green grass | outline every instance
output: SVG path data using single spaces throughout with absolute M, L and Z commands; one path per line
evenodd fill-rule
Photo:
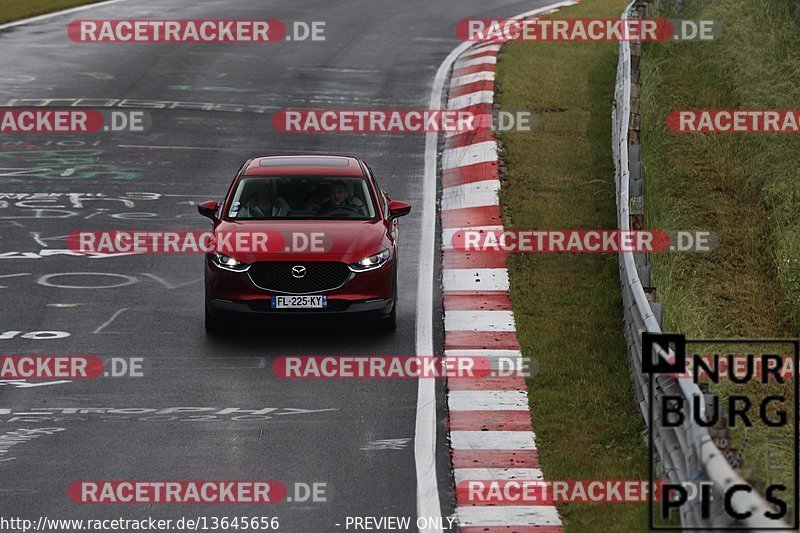
M 0 24 L 68 8 L 86 4 L 95 3 L 102 0 L 0 0 Z
M 539 373 L 529 381 L 531 407 L 542 467 L 547 479 L 647 479 L 647 451 L 643 438 L 645 424 L 634 401 L 624 340 L 617 257 L 613 255 L 577 255 L 529 254 L 511 257 L 509 267 L 513 305 L 522 352 L 538 361 Z M 616 227 L 610 118 L 615 82 L 618 44 L 614 43 L 518 43 L 508 44 L 500 55 L 497 72 L 498 100 L 504 110 L 536 109 L 540 114 L 539 130 L 531 133 L 508 133 L 501 136 L 507 173 L 500 196 L 506 227 L 521 229 L 579 229 Z M 559 506 L 568 531 L 643 531 L 647 526 L 647 504 L 593 504 L 578 503 Z M 618 17 L 626 4 L 626 0 L 594 0 L 558 12 L 554 17 Z
M 707 229 L 718 233 L 720 245 L 713 253 L 661 255 L 652 258 L 654 282 L 665 310 L 665 330 L 683 332 L 694 338 L 727 337 L 796 337 L 800 320 L 800 185 L 797 174 L 797 157 L 800 147 L 797 134 L 683 134 L 670 132 L 665 125 L 666 114 L 675 109 L 796 109 L 800 98 L 800 16 L 798 0 L 707 0 L 686 3 L 688 9 L 680 18 L 719 20 L 724 28 L 722 38 L 712 43 L 658 43 L 645 46 L 643 61 L 643 160 L 645 168 L 647 227 L 665 229 Z M 791 426 L 778 430 L 759 425 L 746 431 L 740 428 L 733 432 L 737 446 L 748 441 L 745 463 L 765 482 L 791 481 Z M 771 458 L 772 469 L 767 468 L 767 445 L 784 452 Z M 729 384 L 714 388 L 724 397 L 734 390 Z M 792 398 L 789 384 L 776 388 Z M 749 387 L 756 400 L 765 393 Z

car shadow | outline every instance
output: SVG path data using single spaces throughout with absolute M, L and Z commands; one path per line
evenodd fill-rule
M 302 316 L 302 317 L 236 318 L 225 325 L 224 329 L 218 332 L 206 333 L 209 340 L 221 348 L 248 347 L 254 344 L 265 345 L 271 348 L 296 351 L 302 346 L 305 352 L 338 352 L 349 353 L 354 350 L 369 350 L 393 345 L 394 332 L 383 330 L 378 323 L 370 320 L 350 318 Z

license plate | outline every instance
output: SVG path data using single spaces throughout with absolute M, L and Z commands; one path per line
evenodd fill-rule
M 271 299 L 271 307 L 274 309 L 310 309 L 327 308 L 327 296 L 323 295 L 317 296 L 273 296 Z

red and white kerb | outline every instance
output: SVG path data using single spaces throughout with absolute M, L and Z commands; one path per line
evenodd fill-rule
M 509 280 L 505 253 L 467 253 L 445 245 L 455 231 L 467 229 L 503 230 L 497 194 L 500 188 L 497 143 L 490 128 L 460 134 L 446 134 L 442 162 L 442 191 L 441 210 L 443 253 L 443 294 L 446 357 L 481 356 L 490 360 L 502 357 L 522 358 L 509 296 Z M 542 480 L 524 377 L 477 379 L 448 379 L 449 433 L 456 486 L 472 480 Z M 457 514 L 462 533 L 518 532 L 559 533 L 564 529 L 553 503 L 497 506 L 468 500 L 458 491 L 456 495 Z M 456 62 L 450 84 L 448 109 L 492 113 L 496 56 L 502 45 L 493 42 L 476 44 L 465 51 Z

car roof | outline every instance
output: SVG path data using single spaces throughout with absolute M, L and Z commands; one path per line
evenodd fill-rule
M 244 176 L 275 176 L 298 175 L 348 176 L 360 177 L 364 176 L 359 160 L 354 157 L 330 155 L 316 155 L 288 155 L 257 157 L 250 162 L 243 173 Z

